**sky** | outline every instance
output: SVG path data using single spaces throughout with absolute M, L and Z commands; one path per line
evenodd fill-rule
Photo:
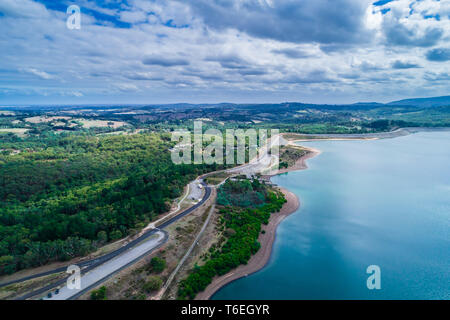
M 318 103 L 386 102 L 406 98 L 450 95 L 450 0 L 279 0 L 102 0 L 59 1 L 55 0 L 0 0 L 0 105 L 111 104 L 217 103 L 222 102 L 245 103 L 273 103 L 291 101 Z M 81 11 L 80 29 L 69 29 L 66 23 L 72 12 L 66 13 L 69 5 L 78 5 Z

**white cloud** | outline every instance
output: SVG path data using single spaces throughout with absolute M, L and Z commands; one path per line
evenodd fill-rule
M 371 5 L 369 5 L 366 11 L 365 22 L 366 27 L 370 29 L 380 29 L 382 25 L 383 17 L 381 11 L 377 10 L 375 6 Z
M 439 41 L 447 41 L 450 36 L 450 22 L 449 18 L 450 6 L 448 1 L 430 0 L 397 0 L 388 3 L 378 8 L 378 11 L 383 10 L 390 10 L 383 15 L 383 28 L 389 42 L 392 44 L 419 46 L 431 46 L 439 44 Z M 435 17 L 439 14 L 439 20 Z
M 71 95 L 88 103 L 95 98 L 116 101 L 119 96 L 130 103 L 134 102 L 209 101 L 242 101 L 239 99 L 254 99 L 261 102 L 268 101 L 306 100 L 318 102 L 332 102 L 364 100 L 388 100 L 392 97 L 401 97 L 401 92 L 420 92 L 431 80 L 430 74 L 450 74 L 449 64 L 428 61 L 425 54 L 431 49 L 448 47 L 450 27 L 444 14 L 449 7 L 443 1 L 436 7 L 436 1 L 426 0 L 420 2 L 399 0 L 380 7 L 358 4 L 364 8 L 361 18 L 371 37 L 361 43 L 329 46 L 327 52 L 322 51 L 325 47 L 318 41 L 289 42 L 284 39 L 261 37 L 237 28 L 214 29 L 186 2 L 166 0 L 145 1 L 141 0 L 129 1 L 129 7 L 101 8 L 89 1 L 79 1 L 83 13 L 81 30 L 68 30 L 65 25 L 66 13 L 47 9 L 37 2 L 0 0 L 0 11 L 5 15 L 0 18 L 0 90 L 8 93 L 9 102 L 14 102 L 14 97 L 39 95 L 60 96 L 63 91 L 68 102 Z M 449 85 L 445 77 L 436 77 L 441 85 L 429 88 L 428 96 L 448 93 Z M 101 22 L 83 10 L 83 5 L 88 3 L 91 10 L 101 10 L 111 18 Z M 392 68 L 394 61 L 413 62 L 422 68 Z M 434 29 L 442 29 L 442 36 L 436 33 L 433 42 L 428 42 L 426 37 Z M 20 14 L 16 3 L 31 4 L 26 14 Z M 397 43 L 388 40 L 388 30 L 395 31 Z M 131 28 L 117 28 L 118 21 L 132 23 Z M 441 20 L 423 17 L 441 12 Z M 262 10 L 269 15 L 272 8 L 264 3 Z M 413 3 L 415 12 L 404 9 Z M 271 2 L 275 9 L 282 0 Z M 392 9 L 383 14 L 380 9 Z M 254 4 L 261 5 L 258 0 L 252 0 Z M 45 19 L 39 19 L 43 14 L 47 15 Z M 333 95 L 340 100 L 332 101 Z
M 37 18 L 41 19 L 48 18 L 49 14 L 45 6 L 39 3 L 29 0 L 2 0 L 0 3 L 0 12 L 6 15 L 18 18 Z
M 122 91 L 128 92 L 129 91 L 134 92 L 139 91 L 139 88 L 135 85 L 131 83 L 116 83 L 112 85 L 114 86 L 114 87 Z
M 32 68 L 27 68 L 23 69 L 20 69 L 20 71 L 28 73 L 36 76 L 42 79 L 47 80 L 51 79 L 54 77 L 49 74 L 43 71 L 40 71 L 36 69 Z

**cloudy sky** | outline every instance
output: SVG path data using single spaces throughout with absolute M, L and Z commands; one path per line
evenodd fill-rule
M 194 103 L 239 102 L 273 102 L 296 101 L 316 103 L 350 103 L 360 101 L 374 101 L 385 102 L 403 98 L 450 95 L 450 0 L 444 0 L 301 0 L 102 0 L 59 1 L 55 0 L 0 0 L 0 104 L 125 104 L 190 102 Z M 67 28 L 67 7 L 74 4 L 81 8 L 81 30 Z

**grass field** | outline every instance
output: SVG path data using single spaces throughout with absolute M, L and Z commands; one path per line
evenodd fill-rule
M 26 118 L 25 121 L 36 124 L 41 123 L 46 123 L 51 122 L 57 120 L 71 120 L 71 117 L 57 116 L 48 117 L 46 116 L 36 116 L 34 117 Z
M 20 137 L 24 137 L 25 136 L 27 131 L 29 131 L 29 129 L 21 128 L 8 128 L 4 129 L 0 129 L 0 134 L 5 133 L 3 134 L 9 133 L 13 133 Z
M 104 127 L 119 128 L 127 125 L 127 123 L 126 122 L 116 121 L 93 120 L 79 119 L 81 120 L 77 120 L 82 123 L 84 128 Z
M 15 112 L 11 111 L 1 111 L 0 109 L 0 115 L 3 116 L 14 116 L 15 114 Z

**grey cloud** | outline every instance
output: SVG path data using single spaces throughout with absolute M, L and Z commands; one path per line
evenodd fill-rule
M 356 73 L 345 73 L 341 74 L 338 74 L 338 76 L 344 79 L 355 80 L 360 78 L 360 75 Z
M 234 62 L 220 62 L 220 64 L 223 68 L 230 69 L 244 69 L 247 67 L 244 65 L 242 65 L 238 63 Z
M 222 55 L 220 56 L 210 56 L 205 59 L 205 61 L 214 62 L 216 62 L 220 64 L 223 68 L 230 69 L 244 69 L 248 67 L 250 63 L 236 55 Z
M 408 69 L 415 68 L 419 68 L 421 67 L 417 64 L 409 62 L 405 62 L 398 60 L 397 60 L 392 64 L 392 68 L 397 69 Z
M 365 79 L 364 81 L 366 81 L 378 83 L 387 83 L 391 81 L 390 78 L 391 77 L 387 74 L 382 74 L 380 75 L 370 76 Z
M 98 50 L 93 50 L 89 48 L 90 49 L 84 50 L 85 51 L 80 53 L 84 55 L 85 55 L 89 57 L 98 57 L 102 58 L 107 56 L 107 54 Z
M 428 81 L 434 82 L 437 81 L 450 81 L 450 74 L 448 73 L 429 73 L 431 72 L 424 74 L 424 79 Z
M 385 29 L 386 37 L 388 44 L 393 45 L 403 46 L 426 47 L 434 46 L 441 38 L 443 34 L 443 30 L 438 28 L 428 28 L 422 36 L 418 35 L 416 30 L 411 30 L 406 27 L 400 23 L 390 23 L 385 25 Z
M 173 86 L 181 86 L 194 87 L 196 86 L 196 82 L 188 79 L 180 79 L 176 78 L 178 79 L 173 79 L 167 80 L 164 82 L 168 85 Z
M 89 75 L 93 77 L 109 77 L 114 76 L 114 74 L 110 72 L 106 71 L 92 71 L 94 72 L 90 72 Z
M 328 54 L 336 52 L 340 52 L 351 49 L 352 45 L 351 44 L 343 43 L 333 43 L 331 44 L 321 44 L 320 47 L 321 51 Z
M 433 49 L 427 52 L 426 55 L 427 60 L 431 61 L 440 62 L 445 62 L 450 60 L 450 48 L 435 48 L 437 49 Z
M 317 70 L 309 73 L 305 75 L 296 75 L 290 76 L 283 80 L 282 82 L 294 84 L 304 84 L 323 83 L 327 83 L 336 82 L 336 80 L 329 77 L 325 71 L 321 70 Z
M 193 70 L 189 70 L 181 72 L 181 74 L 187 76 L 200 78 L 200 79 L 208 81 L 224 81 L 223 73 L 215 74 L 216 73 L 212 73 L 198 72 L 197 70 L 191 69 Z
M 235 0 L 231 1 L 217 0 L 193 0 L 189 3 L 195 15 L 201 16 L 207 25 L 216 29 L 222 29 L 233 28 L 259 38 L 273 39 L 285 42 L 299 43 L 314 42 L 327 44 L 334 43 L 358 43 L 370 41 L 369 32 L 365 27 L 364 22 L 365 11 L 370 1 L 364 0 L 305 1 L 291 0 L 281 0 L 274 3 L 273 7 L 261 5 L 261 1 L 251 0 L 243 2 Z
M 196 77 L 198 77 L 203 80 L 210 81 L 222 81 L 226 80 L 220 75 L 212 74 L 197 74 Z
M 159 81 L 164 80 L 164 78 L 160 76 L 154 75 L 150 73 L 146 72 L 132 72 L 124 75 L 127 79 L 134 80 L 144 80 Z
M 383 70 L 383 68 L 379 66 L 366 61 L 363 61 L 359 66 L 359 67 L 362 71 L 367 72 L 379 71 Z
M 289 48 L 284 48 L 286 49 L 282 49 L 272 50 L 273 53 L 280 54 L 292 59 L 301 59 L 311 57 L 311 54 L 308 53 L 302 50 Z
M 190 64 L 191 63 L 187 60 L 182 58 L 171 58 L 159 56 L 151 56 L 144 58 L 142 61 L 143 64 L 148 65 L 156 65 L 165 67 L 178 66 L 185 66 Z
M 237 72 L 242 75 L 245 76 L 252 76 L 263 75 L 267 74 L 267 71 L 262 69 L 255 69 L 249 68 L 247 69 L 239 69 Z
M 136 92 L 140 90 L 137 86 L 131 83 L 116 83 L 112 85 L 117 89 L 123 92 Z
M 222 68 L 230 70 L 231 72 L 235 72 L 243 76 L 254 76 L 267 74 L 267 71 L 260 67 L 252 67 L 252 63 L 244 59 L 237 55 L 231 55 L 211 56 L 207 57 L 204 61 L 216 62 L 220 64 Z

